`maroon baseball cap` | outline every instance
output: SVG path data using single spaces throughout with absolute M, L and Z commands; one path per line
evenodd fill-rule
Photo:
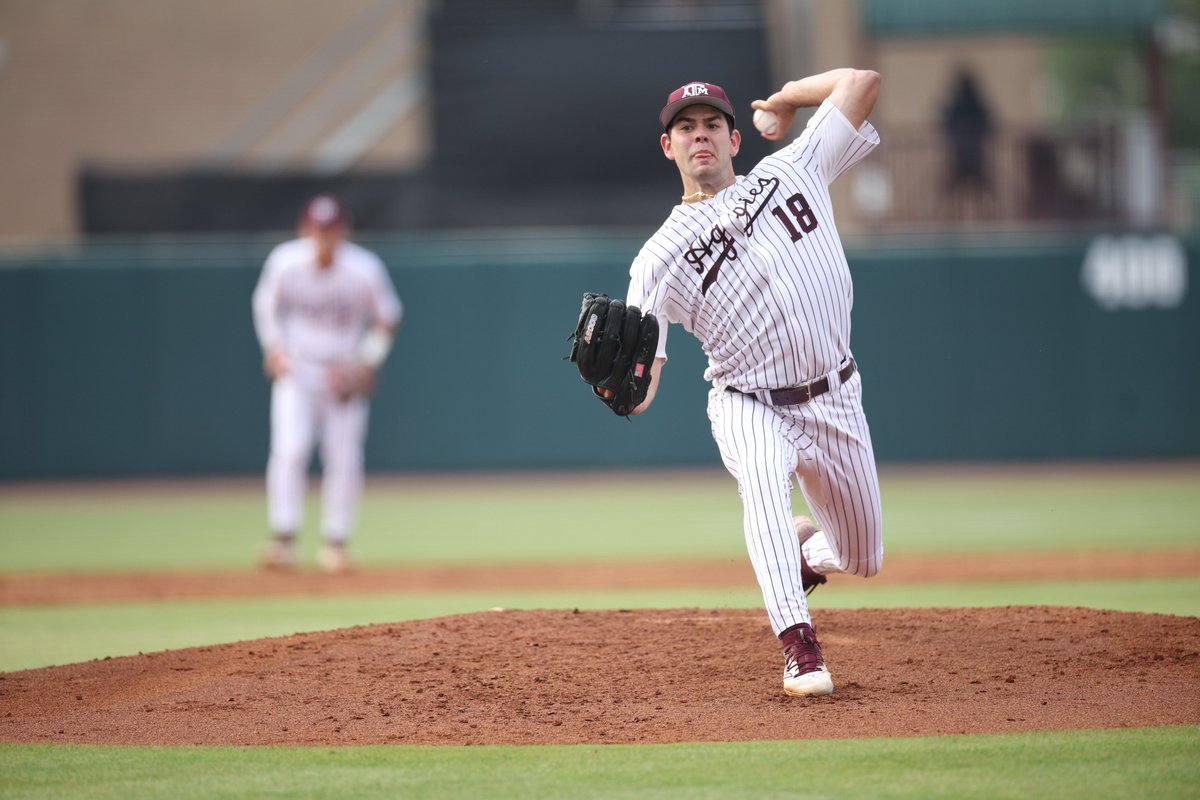
M 694 104 L 705 104 L 716 108 L 731 117 L 731 128 L 736 119 L 732 104 L 723 89 L 718 85 L 702 82 L 691 82 L 680 87 L 668 95 L 666 104 L 660 112 L 659 118 L 664 130 L 668 130 L 675 117 L 682 109 Z
M 332 195 L 326 194 L 320 194 L 310 199 L 303 210 L 300 221 L 301 226 L 311 226 L 324 229 L 349 225 L 350 217 L 348 212 L 340 201 Z

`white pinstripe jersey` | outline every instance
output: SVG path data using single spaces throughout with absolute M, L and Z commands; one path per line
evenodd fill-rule
M 710 362 L 704 377 L 715 384 L 747 391 L 792 387 L 834 370 L 848 354 L 853 290 L 846 257 L 835 225 L 828 185 L 879 145 L 879 136 L 868 121 L 856 130 L 837 107 L 825 99 L 804 130 L 790 145 L 764 158 L 753 170 L 706 202 L 677 205 L 661 228 L 648 240 L 632 264 L 627 303 L 657 315 L 661 321 L 678 323 L 698 338 Z M 666 357 L 666 325 L 662 325 L 658 356 Z
M 355 359 L 359 341 L 364 331 L 373 324 L 397 325 L 403 316 L 403 307 L 384 264 L 374 253 L 352 242 L 341 241 L 334 254 L 334 264 L 324 269 L 318 266 L 315 246 L 310 238 L 299 238 L 278 245 L 269 253 L 252 297 L 253 319 L 263 349 L 281 347 L 290 359 L 313 362 L 350 361 Z

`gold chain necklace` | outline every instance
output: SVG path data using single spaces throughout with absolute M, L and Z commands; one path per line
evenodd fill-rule
M 714 198 L 714 195 L 702 191 L 698 191 L 690 195 L 681 196 L 681 203 L 688 204 L 698 202 Z

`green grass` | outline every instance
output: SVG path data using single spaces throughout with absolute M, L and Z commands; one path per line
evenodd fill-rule
M 1159 728 L 931 738 L 649 745 L 502 747 L 202 748 L 0 745 L 0 798 L 143 798 L 343 797 L 366 798 L 626 798 L 644 800 L 663 798 L 955 798 L 1183 798 L 1200 796 L 1200 727 Z
M 741 553 L 741 513 L 733 481 L 719 473 L 707 470 L 694 479 L 597 477 L 565 480 L 543 475 L 489 481 L 473 476 L 430 479 L 377 479 L 368 485 L 354 545 L 362 559 L 375 563 L 477 562 L 637 558 L 689 553 L 691 558 Z M 256 479 L 211 487 L 166 486 L 155 492 L 135 492 L 133 501 L 121 487 L 78 492 L 57 503 L 38 493 L 0 493 L 0 572 L 250 566 L 267 533 L 264 488 Z M 603 497 L 620 498 L 622 517 L 639 523 L 616 526 L 594 514 L 584 513 Z M 316 490 L 310 492 L 301 544 L 310 555 L 317 539 L 319 512 Z
M 1192 465 L 1161 472 L 1152 467 L 1131 466 L 1128 471 L 1082 468 L 1053 471 L 1046 468 L 995 471 L 971 469 L 945 473 L 900 471 L 881 480 L 889 552 L 940 552 L 993 550 L 1028 551 L 1054 549 L 1200 546 L 1200 466 Z
M 493 481 L 475 476 L 377 478 L 368 486 L 355 548 L 371 563 L 440 563 L 744 557 L 740 504 L 733 481 L 719 469 L 692 472 L 577 476 L 509 475 Z M 978 551 L 1200 546 L 1200 465 L 1167 470 L 1075 471 L 961 469 L 936 471 L 884 470 L 882 478 L 887 552 L 894 554 Z M 98 484 L 62 495 L 0 487 L 0 572 L 249 567 L 266 532 L 264 492 L 259 479 L 214 484 L 166 483 L 156 490 L 138 491 L 123 484 Z M 314 547 L 319 509 L 313 492 L 301 541 L 308 552 Z M 621 525 L 591 509 L 620 506 Z M 799 492 L 795 494 L 796 511 L 805 510 Z
M 718 470 L 673 473 L 550 475 L 454 476 L 377 479 L 369 489 L 356 549 L 367 563 L 435 563 L 495 561 L 725 557 L 744 560 L 739 504 L 732 481 Z M 1200 542 L 1193 520 L 1200 519 L 1200 466 L 1163 470 L 1029 469 L 897 470 L 883 475 L 888 554 L 975 550 L 1198 546 Z M 474 611 L 497 606 L 531 608 L 700 607 L 760 607 L 761 599 L 754 589 L 682 591 L 437 593 L 370 597 L 304 597 L 50 607 L 0 607 L 0 671 L 141 652 Z M 84 484 L 57 491 L 0 489 L 0 571 L 179 569 L 249 567 L 262 536 L 264 492 L 256 479 L 218 482 L 168 482 L 139 489 L 136 484 Z M 1200 579 L 1108 581 L 971 584 L 880 585 L 856 580 L 833 581 L 814 597 L 814 607 L 932 607 L 1050 604 L 1200 616 Z M 609 497 L 635 525 L 613 525 L 598 515 L 581 513 Z M 309 553 L 315 544 L 311 529 L 304 542 Z M 315 497 L 310 506 L 310 529 L 316 516 Z

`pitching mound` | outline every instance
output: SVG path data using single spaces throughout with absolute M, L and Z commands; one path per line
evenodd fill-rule
M 927 735 L 1199 723 L 1200 713 L 1200 619 L 1067 608 L 1013 607 L 980 609 L 819 611 L 815 620 L 836 684 L 833 697 L 792 699 L 781 694 L 782 656 L 760 610 L 648 610 L 613 612 L 499 611 L 397 624 L 370 626 L 0 674 L 0 740 L 28 742 L 249 745 L 622 743 Z

